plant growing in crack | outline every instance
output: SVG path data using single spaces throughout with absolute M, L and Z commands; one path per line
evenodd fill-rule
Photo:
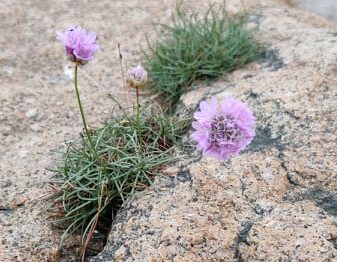
M 141 108 L 140 89 L 144 87 L 147 81 L 147 72 L 140 66 L 128 69 L 126 76 L 126 81 L 130 88 L 134 88 L 136 92 L 136 107 L 133 113 L 127 113 L 114 98 L 122 112 L 108 119 L 100 129 L 90 129 L 87 124 L 78 88 L 78 67 L 84 65 L 91 60 L 98 47 L 96 40 L 96 34 L 87 32 L 80 27 L 73 27 L 65 32 L 58 32 L 58 39 L 63 42 L 68 59 L 75 63 L 74 72 L 75 95 L 77 99 L 84 128 L 84 139 L 67 144 L 67 150 L 61 152 L 61 160 L 57 167 L 49 170 L 55 173 L 52 185 L 55 191 L 50 198 L 50 210 L 55 218 L 55 224 L 65 229 L 61 239 L 61 246 L 70 235 L 81 234 L 81 252 L 80 256 L 83 262 L 92 241 L 99 237 L 102 231 L 107 232 L 112 218 L 123 204 L 136 192 L 143 190 L 153 185 L 154 178 L 161 173 L 162 168 L 180 159 L 178 145 L 185 145 L 185 139 L 183 135 L 187 130 L 191 122 L 189 118 L 183 118 L 177 116 L 166 115 L 161 107 L 155 103 L 145 108 Z M 122 75 L 124 76 L 123 67 L 121 62 Z
M 150 76 L 148 88 L 165 95 L 168 108 L 163 108 L 156 103 L 143 108 L 140 91 L 146 86 L 148 79 L 148 72 L 141 66 L 130 68 L 125 75 L 120 45 L 118 45 L 120 64 L 124 87 L 135 90 L 135 107 L 132 113 L 127 113 L 113 97 L 114 102 L 118 104 L 121 113 L 108 118 L 101 128 L 92 129 L 88 126 L 78 87 L 78 68 L 91 61 L 98 48 L 96 33 L 88 33 L 80 27 L 72 27 L 64 32 L 58 32 L 58 38 L 64 45 L 68 59 L 74 63 L 74 80 L 75 92 L 83 125 L 84 139 L 75 141 L 67 145 L 67 149 L 61 152 L 61 161 L 53 170 L 54 174 L 53 186 L 55 191 L 51 198 L 51 207 L 57 217 L 56 221 L 65 229 L 61 241 L 61 245 L 70 235 L 81 234 L 81 257 L 83 261 L 91 243 L 103 231 L 108 231 L 113 217 L 122 205 L 132 197 L 135 192 L 143 190 L 153 185 L 154 179 L 166 165 L 174 163 L 181 155 L 180 145 L 184 146 L 189 143 L 184 135 L 191 125 L 191 119 L 180 114 L 168 115 L 173 110 L 169 108 L 175 105 L 186 86 L 199 79 L 211 79 L 242 66 L 258 57 L 261 50 L 260 45 L 252 40 L 250 33 L 243 29 L 244 21 L 229 18 L 226 13 L 217 12 L 211 7 L 202 19 L 195 13 L 187 17 L 178 7 L 175 19 L 173 26 L 164 26 L 165 37 L 150 47 L 150 53 L 145 56 L 145 64 Z M 225 160 L 240 153 L 251 141 L 255 135 L 253 114 L 247 106 L 233 98 L 229 98 L 219 103 L 215 98 L 208 102 L 204 101 L 200 105 L 200 112 L 195 113 L 194 131 L 191 137 L 203 153 L 221 160 Z

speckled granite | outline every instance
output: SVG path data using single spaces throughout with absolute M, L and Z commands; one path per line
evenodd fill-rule
M 119 213 L 111 231 L 106 249 L 91 261 L 281 261 L 333 261 L 337 259 L 337 220 L 336 216 L 337 172 L 336 150 L 337 128 L 335 121 L 337 114 L 337 59 L 336 36 L 337 26 L 307 13 L 282 7 L 264 6 L 251 16 L 251 25 L 260 24 L 260 31 L 255 36 L 266 44 L 267 50 L 260 61 L 235 72 L 225 80 L 220 80 L 210 86 L 197 86 L 181 99 L 187 108 L 194 110 L 199 101 L 213 94 L 220 98 L 231 94 L 247 102 L 254 111 L 257 118 L 257 136 L 248 150 L 228 163 L 223 163 L 205 157 L 200 159 L 186 159 L 178 171 L 157 181 L 158 192 L 145 192 L 136 197 Z
M 264 60 L 232 75 L 228 82 L 220 81 L 209 87 L 203 87 L 189 93 L 185 98 L 186 106 L 194 108 L 194 102 L 206 96 L 208 92 L 218 92 L 219 96 L 232 93 L 247 101 L 254 109 L 259 121 L 258 136 L 250 150 L 227 165 L 208 159 L 193 163 L 173 178 L 158 181 L 159 192 L 145 192 L 125 207 L 117 217 L 106 250 L 96 257 L 95 261 L 171 261 L 248 260 L 288 258 L 294 260 L 308 257 L 304 253 L 309 250 L 312 258 L 323 259 L 335 256 L 336 237 L 334 219 L 336 215 L 336 157 L 335 153 L 336 135 L 336 26 L 320 18 L 294 9 L 284 10 L 272 7 L 272 1 L 247 1 L 246 10 L 261 7 L 252 17 L 252 23 L 261 22 L 261 32 L 257 35 L 270 46 Z M 56 40 L 55 31 L 73 24 L 81 25 L 98 33 L 101 49 L 94 60 L 80 71 L 80 88 L 89 123 L 94 127 L 111 115 L 115 105 L 106 94 L 111 93 L 126 106 L 126 91 L 122 87 L 116 47 L 120 41 L 126 64 L 135 65 L 140 57 L 139 45 L 144 39 L 144 34 L 153 32 L 151 23 L 157 20 L 166 21 L 175 5 L 174 0 L 55 1 L 30 0 L 26 1 L 2 0 L 0 4 L 0 238 L 0 261 L 74 261 L 70 254 L 62 255 L 58 248 L 60 232 L 51 228 L 46 216 L 41 210 L 43 206 L 40 200 L 51 191 L 45 182 L 51 177 L 45 169 L 54 163 L 55 155 L 50 150 L 56 149 L 66 140 L 77 138 L 81 125 L 73 90 L 70 65 L 66 60 L 60 43 Z M 237 0 L 227 1 L 231 11 L 243 10 Z M 187 4 L 196 7 L 204 6 L 207 1 L 187 0 Z M 305 227 L 302 217 L 308 217 L 310 223 L 318 223 L 319 228 Z M 280 239 L 289 240 L 293 245 L 279 245 Z M 272 222 L 283 226 L 274 231 Z M 297 224 L 301 229 L 297 233 Z

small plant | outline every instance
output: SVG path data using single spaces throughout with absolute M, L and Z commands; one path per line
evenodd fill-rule
M 58 32 L 58 39 L 63 42 L 68 59 L 74 63 L 74 78 L 75 92 L 79 107 L 84 129 L 82 140 L 69 144 L 66 151 L 62 153 L 62 160 L 58 167 L 51 170 L 54 174 L 53 186 L 57 190 L 51 197 L 51 210 L 55 211 L 56 216 L 61 213 L 61 217 L 55 221 L 66 228 L 61 240 L 61 245 L 67 237 L 73 234 L 81 234 L 82 238 L 81 257 L 84 261 L 86 249 L 93 235 L 94 231 L 105 217 L 111 217 L 121 206 L 125 201 L 137 191 L 142 190 L 153 184 L 154 177 L 159 174 L 164 165 L 172 163 L 178 159 L 175 145 L 178 145 L 191 122 L 188 118 L 181 120 L 174 116 L 167 116 L 158 104 L 153 104 L 145 109 L 141 108 L 140 90 L 147 83 L 147 72 L 140 66 L 129 69 L 126 76 L 126 81 L 130 88 L 134 88 L 136 92 L 136 111 L 129 115 L 120 108 L 123 113 L 106 122 L 101 129 L 93 130 L 88 127 L 78 89 L 78 78 L 77 69 L 91 60 L 98 47 L 95 33 L 88 33 L 80 27 L 75 27 L 63 32 Z M 122 62 L 120 59 L 122 72 L 124 77 Z
M 87 124 L 78 88 L 78 67 L 84 65 L 91 60 L 98 47 L 95 33 L 88 33 L 80 27 L 73 27 L 65 32 L 58 32 L 58 38 L 64 45 L 68 59 L 74 63 L 74 86 L 84 130 L 82 139 L 68 144 L 66 151 L 62 153 L 61 163 L 53 170 L 54 174 L 53 184 L 55 191 L 51 198 L 51 209 L 62 216 L 56 221 L 66 228 L 60 243 L 73 234 L 81 234 L 82 238 L 81 258 L 84 262 L 87 247 L 95 231 L 106 217 L 110 217 L 136 192 L 153 185 L 154 177 L 160 174 L 162 168 L 178 159 L 177 146 L 186 144 L 183 136 L 191 124 L 190 119 L 175 115 L 168 115 L 157 103 L 142 108 L 140 91 L 148 81 L 147 71 L 140 66 L 128 69 L 125 80 L 119 45 L 120 63 L 124 85 L 135 90 L 136 104 L 132 114 L 126 113 L 120 105 L 122 113 L 105 122 L 100 129 L 92 130 Z M 178 7 L 173 26 L 162 26 L 166 34 L 163 40 L 156 43 L 151 49 L 152 53 L 146 55 L 152 81 L 152 88 L 163 93 L 170 107 L 174 106 L 187 86 L 197 79 L 211 79 L 245 64 L 258 56 L 260 49 L 259 45 L 252 41 L 250 33 L 243 29 L 244 22 L 240 19 L 230 19 L 223 10 L 217 12 L 211 7 L 202 19 L 195 13 L 187 17 Z M 191 138 L 198 143 L 198 148 L 205 154 L 223 160 L 237 154 L 249 144 L 254 136 L 254 118 L 250 110 L 242 103 L 231 97 L 220 104 L 213 98 L 210 103 L 204 102 L 200 104 L 201 111 L 195 113 L 194 131 Z
M 100 217 L 104 217 L 106 211 L 115 213 L 124 202 L 137 191 L 148 187 L 160 172 L 161 168 L 178 159 L 174 155 L 174 145 L 178 143 L 190 122 L 178 120 L 175 116 L 168 118 L 158 107 L 142 111 L 140 118 L 142 129 L 139 135 L 139 124 L 137 115 L 130 117 L 123 116 L 114 118 L 104 124 L 102 128 L 92 132 L 91 137 L 100 160 L 98 162 L 91 150 L 82 143 L 71 143 L 62 157 L 63 161 L 58 169 L 53 170 L 56 174 L 54 183 L 58 185 L 59 191 L 54 195 L 53 200 L 56 208 L 62 207 L 65 217 L 58 222 L 65 222 L 67 228 L 63 236 L 62 242 L 68 236 L 74 233 L 80 233 L 83 238 L 83 243 L 90 237 Z M 141 144 L 137 141 L 141 136 Z
M 216 10 L 215 6 L 210 6 L 205 15 L 201 16 L 195 12 L 190 15 L 184 13 L 180 4 L 177 8 L 176 12 L 173 16 L 173 24 L 170 26 L 161 24 L 159 33 L 156 42 L 152 43 L 148 41 L 150 51 L 144 53 L 147 69 L 149 70 L 152 83 L 151 86 L 153 91 L 161 93 L 166 101 L 169 108 L 173 108 L 181 96 L 194 81 L 199 80 L 210 80 L 241 67 L 259 57 L 261 51 L 261 47 L 252 37 L 252 33 L 244 28 L 245 24 L 245 19 L 241 17 L 229 17 L 225 10 L 222 6 Z

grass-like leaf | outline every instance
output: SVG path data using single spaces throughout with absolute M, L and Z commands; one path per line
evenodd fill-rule
M 98 220 L 105 215 L 111 218 L 111 210 L 115 213 L 125 201 L 137 191 L 152 185 L 154 177 L 159 174 L 162 167 L 167 164 L 171 163 L 177 159 L 173 146 L 182 142 L 182 135 L 191 123 L 189 119 L 182 120 L 174 116 L 168 116 L 160 109 L 152 107 L 151 109 L 143 110 L 141 117 L 142 132 L 140 144 L 138 140 L 136 117 L 125 116 L 115 118 L 105 123 L 101 129 L 92 132 L 92 138 L 97 154 L 92 154 L 92 149 L 86 145 L 86 141 L 71 144 L 63 154 L 63 161 L 59 167 L 52 169 L 55 174 L 54 186 L 57 190 L 52 197 L 52 207 L 58 213 L 62 209 L 62 218 L 56 221 L 66 227 L 62 242 L 71 234 L 82 234 L 83 243 L 88 242 L 88 238 L 97 224 Z
M 189 15 L 185 14 L 182 9 L 182 5 L 178 4 L 176 11 L 173 17 L 171 25 L 159 24 L 159 31 L 156 37 L 156 41 L 152 43 L 148 40 L 149 51 L 143 52 L 147 68 L 150 73 L 152 91 L 161 93 L 170 109 L 173 109 L 180 97 L 193 82 L 197 80 L 211 80 L 241 67 L 257 58 L 261 53 L 261 47 L 252 37 L 252 32 L 245 28 L 245 18 L 241 17 L 230 17 L 223 6 L 210 6 L 206 14 L 200 15 L 195 12 Z

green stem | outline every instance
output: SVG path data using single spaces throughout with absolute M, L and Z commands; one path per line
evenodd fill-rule
M 138 137 L 139 149 L 141 150 L 142 145 L 141 140 L 141 135 L 142 129 L 141 131 L 140 114 L 140 100 L 139 87 L 136 87 L 136 98 L 137 114 L 137 129 Z
M 95 148 L 91 138 L 90 130 L 89 132 L 85 117 L 84 112 L 82 105 L 78 88 L 78 65 L 76 62 L 75 66 L 74 75 L 74 80 L 75 92 L 77 99 L 81 115 L 82 121 L 84 126 L 85 132 L 87 136 L 91 147 L 95 152 L 96 155 L 96 153 Z

